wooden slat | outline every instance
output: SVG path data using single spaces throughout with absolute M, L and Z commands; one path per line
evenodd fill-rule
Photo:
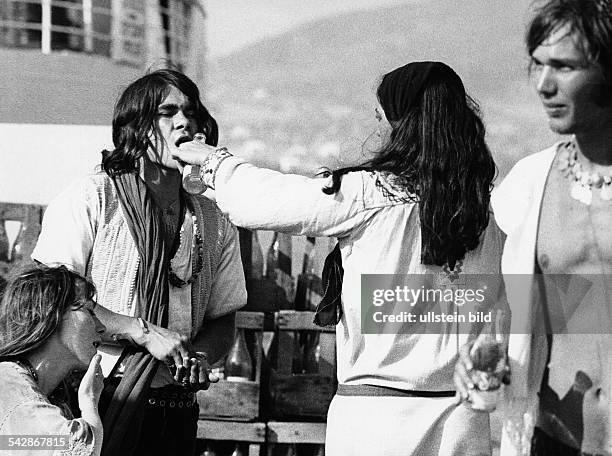
M 198 392 L 197 394 L 201 418 L 214 418 L 233 419 L 241 421 L 251 421 L 256 419 L 259 415 L 259 405 L 260 387 L 259 383 L 252 381 L 238 382 L 222 380 L 213 385 L 207 390 Z
M 250 444 L 248 448 L 248 456 L 260 456 L 261 454 L 260 449 L 261 449 L 259 444 Z
M 240 328 L 264 331 L 264 319 L 265 315 L 261 312 L 239 311 L 236 315 L 236 326 Z
M 267 428 L 267 436 L 268 442 L 279 443 L 304 443 L 325 444 L 326 423 L 289 422 L 279 422 L 269 421 Z
M 225 440 L 259 443 L 264 443 L 266 436 L 266 424 L 259 422 L 247 423 L 230 421 L 216 420 L 198 420 L 197 438 L 202 439 Z
M 275 313 L 276 324 L 279 330 L 285 331 L 308 330 L 327 332 L 335 332 L 335 327 L 325 327 L 323 328 L 318 326 L 313 323 L 314 316 L 314 312 L 310 311 L 302 311 L 282 310 Z
M 317 374 L 293 374 L 287 375 L 272 371 L 270 376 L 271 416 L 281 420 L 307 417 L 325 419 L 329 406 L 335 391 L 334 377 L 327 377 Z
M 0 202 L 0 219 L 7 220 L 23 220 L 27 213 L 34 212 L 39 214 L 38 221 L 40 223 L 45 206 L 32 204 L 10 203 L 4 202 Z

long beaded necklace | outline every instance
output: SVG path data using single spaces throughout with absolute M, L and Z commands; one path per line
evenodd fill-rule
M 571 140 L 561 145 L 563 149 L 560 155 L 558 169 L 563 173 L 565 177 L 571 181 L 570 186 L 570 196 L 574 199 L 586 205 L 590 205 L 592 201 L 594 189 L 599 189 L 599 194 L 601 199 L 607 201 L 612 200 L 612 175 L 604 175 L 597 172 L 589 172 L 584 170 L 582 165 L 578 159 L 577 147 L 574 141 Z
M 195 251 L 196 255 L 195 263 L 192 264 L 192 275 L 188 280 L 184 280 L 178 277 L 176 273 L 172 269 L 171 260 L 169 264 L 168 278 L 171 285 L 175 287 L 180 288 L 193 283 L 201 272 L 203 268 L 203 240 L 201 236 L 195 211 L 193 208 L 190 208 L 192 223 L 193 242 L 192 247 L 192 251 Z M 179 229 L 177 239 L 180 245 L 180 240 L 183 235 L 183 229 Z

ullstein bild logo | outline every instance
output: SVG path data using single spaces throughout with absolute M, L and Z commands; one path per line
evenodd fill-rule
M 503 275 L 494 274 L 464 275 L 460 274 L 450 278 L 446 273 L 436 274 L 389 275 L 374 274 L 361 276 L 361 312 L 362 334 L 431 333 L 446 333 L 450 331 L 460 334 L 481 333 L 484 324 L 493 324 L 509 333 L 511 328 L 519 333 L 588 334 L 610 334 L 612 330 L 612 304 L 608 296 L 612 296 L 612 277 L 601 275 Z

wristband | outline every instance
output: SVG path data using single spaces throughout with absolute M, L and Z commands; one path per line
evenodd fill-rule
M 214 152 L 207 156 L 203 164 L 200 169 L 200 177 L 206 186 L 214 190 L 215 188 L 215 178 L 220 165 L 226 159 L 233 156 L 225 147 L 220 147 Z

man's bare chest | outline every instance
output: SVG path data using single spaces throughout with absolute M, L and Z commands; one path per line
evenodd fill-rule
M 536 250 L 538 264 L 544 273 L 612 274 L 612 201 L 601 200 L 597 192 L 593 192 L 592 203 L 587 205 L 573 198 L 570 193 L 570 182 L 557 168 L 555 159 L 546 184 L 542 202 L 538 227 Z

